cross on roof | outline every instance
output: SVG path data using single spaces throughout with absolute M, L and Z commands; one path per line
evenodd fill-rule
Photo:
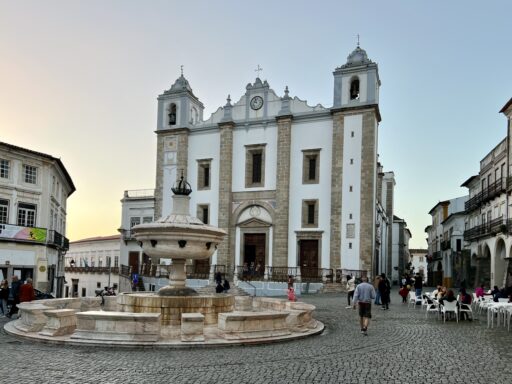
M 361 35 L 357 34 L 357 47 L 361 46 L 360 45 L 360 40 L 359 42 L 360 38 L 360 36 Z
M 260 73 L 263 69 L 263 67 L 262 69 L 258 63 L 257 68 L 258 69 L 254 69 L 256 70 L 254 71 L 258 73 L 257 77 L 259 78 Z
M 181 66 L 181 76 L 183 76 L 183 67 L 185 66 L 181 65 L 180 68 Z

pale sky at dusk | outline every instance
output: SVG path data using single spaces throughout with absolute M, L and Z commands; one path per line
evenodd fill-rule
M 258 63 L 264 70 L 260 76 L 281 96 L 287 84 L 291 95 L 307 100 L 310 105 L 332 106 L 333 70 L 346 62 L 347 55 L 356 47 L 357 34 L 370 59 L 378 63 L 381 82 L 379 147 L 380 159 L 386 171 L 394 171 L 396 179 L 395 214 L 406 220 L 412 233 L 410 248 L 426 248 L 424 228 L 431 222 L 429 211 L 437 202 L 468 194 L 460 184 L 479 171 L 479 161 L 506 136 L 506 119 L 497 112 L 512 96 L 511 62 L 512 2 L 505 0 L 487 1 L 269 1 L 101 1 L 0 1 L 0 141 L 60 157 L 78 189 L 68 200 L 68 236 L 71 240 L 115 234 L 121 223 L 121 200 L 124 190 L 155 188 L 156 97 L 171 86 L 180 74 L 180 64 L 195 94 L 205 105 L 205 118 L 225 103 L 228 93 L 235 102 L 244 93 L 246 84 L 255 80 Z

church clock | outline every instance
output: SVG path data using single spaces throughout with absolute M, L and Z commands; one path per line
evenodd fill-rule
M 256 96 L 252 98 L 250 102 L 250 105 L 253 110 L 259 110 L 263 105 L 263 101 L 262 97 L 258 96 Z

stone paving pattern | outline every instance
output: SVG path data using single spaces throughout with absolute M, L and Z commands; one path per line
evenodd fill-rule
M 326 331 L 321 335 L 296 341 L 252 346 L 190 349 L 136 349 L 58 346 L 18 339 L 0 331 L 0 382 L 53 383 L 222 383 L 406 383 L 410 384 L 443 383 L 464 383 L 507 384 L 512 382 L 512 334 L 504 328 L 487 329 L 486 320 L 459 323 L 438 321 L 433 315 L 428 320 L 419 308 L 408 308 L 400 303 L 398 294 L 394 291 L 389 312 L 372 306 L 373 318 L 367 336 L 360 335 L 356 311 L 346 308 L 346 294 L 330 294 L 302 295 L 302 301 L 317 305 L 316 318 L 326 324 Z M 8 319 L 1 318 L 0 326 Z

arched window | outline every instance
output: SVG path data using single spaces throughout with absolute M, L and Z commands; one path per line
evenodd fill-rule
M 171 102 L 169 109 L 169 115 L 168 113 L 169 121 L 169 125 L 175 125 L 176 123 L 176 115 L 177 109 L 176 104 L 172 103 Z
M 356 78 L 351 81 L 350 90 L 350 100 L 355 100 L 359 99 L 359 80 L 360 79 Z

